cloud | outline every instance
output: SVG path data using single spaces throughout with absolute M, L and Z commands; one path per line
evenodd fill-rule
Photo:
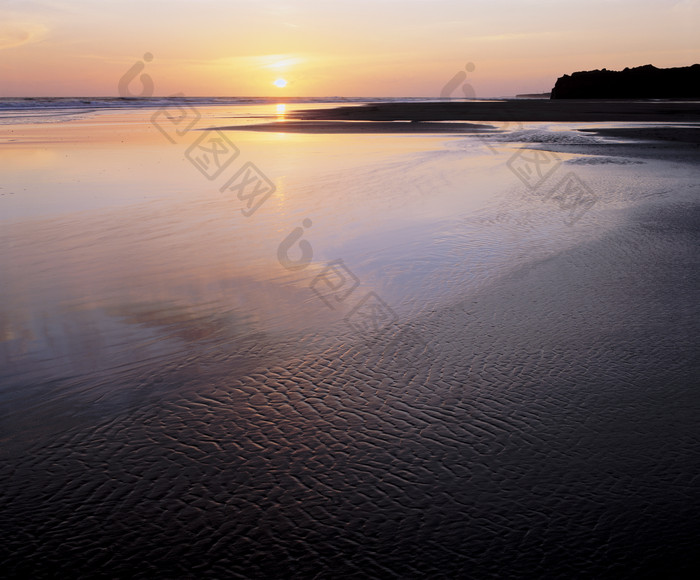
M 31 23 L 0 23 L 0 50 L 12 48 L 39 41 L 47 33 L 47 28 L 43 25 Z

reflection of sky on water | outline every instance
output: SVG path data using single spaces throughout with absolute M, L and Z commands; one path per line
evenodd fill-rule
M 115 376 L 127 377 L 120 388 L 128 388 L 130 374 L 220 347 L 234 357 L 254 344 L 271 344 L 285 336 L 329 332 L 332 324 L 341 323 L 348 309 L 331 311 L 310 290 L 309 283 L 329 261 L 341 259 L 361 282 L 356 299 L 374 289 L 401 317 L 428 307 L 443 295 L 469 290 L 512 263 L 571 242 L 572 230 L 559 223 L 546 206 L 527 197 L 512 198 L 519 184 L 504 166 L 509 154 L 495 155 L 476 140 L 440 135 L 333 135 L 227 132 L 241 152 L 228 173 L 209 181 L 183 157 L 185 150 L 201 133 L 196 131 L 172 145 L 149 122 L 152 111 L 96 113 L 74 122 L 2 127 L 0 135 L 6 161 L 0 172 L 0 294 L 0 354 L 3 399 L 17 398 L 18 388 L 37 393 L 69 384 L 92 400 L 114 397 Z M 245 204 L 232 193 L 219 191 L 231 174 L 250 160 L 276 185 L 275 193 L 250 218 L 240 214 Z M 314 224 L 303 232 L 314 253 L 309 267 L 289 272 L 277 260 L 278 245 L 307 218 Z M 202 126 L 251 122 L 246 115 L 284 117 L 292 106 L 266 105 L 230 110 L 203 109 Z
M 427 140 L 366 139 L 303 135 L 230 133 L 241 152 L 240 164 L 252 159 L 276 185 L 275 193 L 250 219 L 241 215 L 242 201 L 219 190 L 226 177 L 210 183 L 182 156 L 190 141 L 171 145 L 148 122 L 151 111 L 134 113 L 108 112 L 65 123 L 3 126 L 0 136 L 5 152 L 0 178 L 0 270 L 0 356 L 1 396 L 7 412 L 21 413 L 22 409 L 69 393 L 80 394 L 82 402 L 115 404 L 125 395 L 118 391 L 153 382 L 157 369 L 214 349 L 238 362 L 235 354 L 290 333 L 304 333 L 341 319 L 343 313 L 324 310 L 307 286 L 326 258 L 354 237 L 372 234 L 373 226 L 362 222 L 372 214 L 372 193 L 361 187 L 363 175 L 354 171 L 400 153 L 412 153 L 424 149 Z M 308 215 L 315 220 L 310 240 L 315 250 L 314 262 L 302 273 L 287 272 L 276 260 L 280 241 Z M 284 115 L 289 109 L 272 105 L 249 112 L 262 115 Z M 332 176 L 338 172 L 355 177 L 352 188 Z M 223 111 L 204 111 L 204 119 Z

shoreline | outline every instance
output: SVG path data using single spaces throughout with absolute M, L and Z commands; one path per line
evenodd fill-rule
M 237 126 L 225 126 L 213 128 L 217 130 L 238 130 L 267 132 L 303 133 L 326 134 L 334 133 L 344 134 L 371 133 L 375 134 L 394 133 L 471 133 L 492 132 L 496 129 L 491 125 L 461 122 L 441 122 L 389 121 L 365 121 L 361 120 L 335 121 L 295 120 Z

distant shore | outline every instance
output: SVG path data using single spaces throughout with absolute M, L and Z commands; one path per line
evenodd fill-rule
M 617 122 L 700 123 L 700 107 L 698 102 L 688 101 L 610 101 L 576 100 L 555 101 L 539 99 L 518 100 L 461 102 L 414 102 L 380 103 L 358 106 L 345 106 L 328 109 L 315 109 L 300 111 L 290 114 L 288 120 L 263 124 L 223 127 L 218 129 L 282 132 L 332 133 L 470 133 L 490 130 L 490 126 L 477 123 L 510 122 Z
M 339 120 L 356 121 L 411 121 L 416 122 L 457 121 L 586 122 L 606 121 L 655 122 L 671 121 L 676 122 L 700 122 L 700 103 L 691 101 L 617 101 L 577 100 L 555 101 L 539 99 L 520 99 L 516 100 L 466 102 L 382 103 L 362 106 L 340 107 L 329 109 L 316 109 L 298 112 L 292 115 L 295 119 L 321 121 Z
M 332 120 L 328 121 L 322 120 L 293 120 L 238 126 L 215 127 L 220 130 L 240 130 L 270 132 L 299 133 L 341 133 L 345 134 L 360 133 L 462 133 L 491 132 L 495 130 L 492 125 L 461 122 L 429 122 L 391 121 L 374 121 L 350 120 L 340 121 Z

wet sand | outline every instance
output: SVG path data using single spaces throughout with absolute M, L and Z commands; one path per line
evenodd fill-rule
M 321 134 L 326 133 L 375 133 L 379 134 L 386 133 L 472 133 L 493 130 L 490 125 L 470 123 L 434 122 L 415 122 L 405 121 L 401 122 L 385 121 L 316 121 L 312 120 L 302 121 L 290 121 L 217 127 L 217 129 L 232 130 L 307 133 Z
M 581 131 L 587 131 L 604 136 L 648 141 L 652 141 L 670 142 L 680 144 L 685 144 L 700 145 L 700 126 L 683 126 L 629 127 L 584 129 Z
M 486 102 L 386 103 L 369 105 L 306 110 L 295 113 L 283 121 L 215 127 L 226 130 L 323 134 L 328 133 L 445 133 L 464 134 L 482 132 L 487 133 L 496 129 L 491 123 L 556 122 L 572 123 L 576 122 L 659 123 L 674 123 L 670 125 L 651 127 L 627 127 L 584 129 L 602 135 L 655 142 L 662 147 L 682 143 L 700 147 L 700 106 L 697 102 L 601 101 L 576 100 L 556 101 L 535 99 Z M 677 148 L 676 153 L 686 156 L 696 152 L 691 147 Z M 649 149 L 633 148 L 629 152 L 633 154 L 638 150 L 643 157 Z
M 497 121 L 552 122 L 700 122 L 700 108 L 697 102 L 689 101 L 660 101 L 546 100 L 537 99 L 529 100 L 518 100 L 467 102 L 389 103 L 301 111 L 293 116 L 306 120 L 391 121 Z
M 169 356 L 167 363 L 104 379 L 106 391 L 135 385 L 132 402 L 114 413 L 77 423 L 9 451 L 0 469 L 0 564 L 8 576 L 291 578 L 632 578 L 685 577 L 698 568 L 697 489 L 700 396 L 697 391 L 700 271 L 697 254 L 700 231 L 695 143 L 677 143 L 649 168 L 644 165 L 662 143 L 616 143 L 566 144 L 531 140 L 532 146 L 586 152 L 564 162 L 594 184 L 601 201 L 575 229 L 562 227 L 545 205 L 513 186 L 502 212 L 443 208 L 441 216 L 455 212 L 472 228 L 456 232 L 457 222 L 438 220 L 433 245 L 420 250 L 409 242 L 421 232 L 409 227 L 409 240 L 387 233 L 406 265 L 377 263 L 387 277 L 395 267 L 398 287 L 427 285 L 425 307 L 400 311 L 400 330 L 374 337 L 351 331 L 343 321 L 277 336 L 268 330 L 244 337 L 230 334 L 204 350 L 189 333 L 186 353 Z M 504 253 L 506 246 L 482 244 L 475 233 L 512 239 L 519 262 L 476 287 L 469 284 L 474 254 Z M 444 261 L 447 274 L 401 278 L 402 271 Z M 161 324 L 171 332 L 203 330 L 203 323 L 182 324 L 175 310 Z M 389 205 L 367 205 L 387 222 L 399 219 L 401 207 L 394 200 Z M 214 209 L 200 220 L 208 231 L 225 206 L 211 197 L 201 203 Z M 236 244 L 212 235 L 202 243 L 207 249 Z M 350 212 L 338 187 L 332 211 Z M 146 239 L 136 237 L 125 252 L 147 251 Z M 281 237 L 287 231 L 271 220 L 262 228 Z M 37 429 L 30 421 L 13 418 L 12 429 Z M 120 315 L 147 319 L 143 304 Z M 464 191 L 440 197 L 429 187 L 428 200 L 468 196 Z M 406 204 L 413 203 L 408 186 L 395 185 Z M 372 257 L 382 245 L 365 230 Z M 369 203 L 361 190 L 348 190 L 356 203 Z M 325 192 L 349 177 L 344 174 L 323 184 Z M 295 206 L 281 205 L 285 229 Z M 538 253 L 550 240 L 562 240 L 561 247 Z M 450 235 L 463 235 L 464 243 L 449 245 Z M 243 237 L 253 248 L 265 238 Z M 464 174 L 480 187 L 476 170 Z M 466 162 L 458 149 L 445 153 Z

